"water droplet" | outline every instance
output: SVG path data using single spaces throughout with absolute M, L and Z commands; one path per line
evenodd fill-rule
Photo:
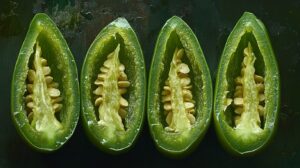
M 58 141 L 56 141 L 56 145 L 58 146 L 59 145 L 63 145 L 65 143 Z
M 66 136 L 65 135 L 65 140 L 68 140 L 70 137 L 70 135 Z
M 21 128 L 25 126 L 25 123 L 23 122 L 19 122 L 18 124 Z
M 93 124 L 93 121 L 89 121 L 87 122 L 88 126 L 89 126 Z
M 102 139 L 100 142 L 102 144 L 104 144 L 108 141 L 106 139 Z
M 159 126 L 159 124 L 151 124 L 151 127 Z

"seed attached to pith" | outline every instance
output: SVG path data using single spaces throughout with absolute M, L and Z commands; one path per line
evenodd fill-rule
M 265 118 L 264 110 L 265 112 L 264 105 L 265 98 L 264 89 L 264 79 L 262 76 L 255 74 L 255 70 L 254 63 L 256 58 L 252 50 L 252 47 L 249 41 L 247 48 L 244 49 L 244 58 L 242 62 L 241 76 L 238 76 L 235 80 L 235 84 L 236 84 L 234 93 L 233 98 L 233 105 L 235 114 L 234 118 L 235 128 L 241 127 L 245 128 L 255 124 L 258 129 L 261 129 L 261 119 Z M 227 98 L 227 101 L 232 101 L 232 98 Z M 226 107 L 232 103 L 226 103 Z M 254 124 L 249 124 L 250 122 L 254 122 Z
M 60 90 L 58 88 L 58 83 L 55 83 L 53 77 L 49 75 L 51 75 L 51 68 L 47 64 L 47 60 L 41 57 L 42 53 L 41 48 L 37 42 L 35 47 L 35 51 L 33 63 L 33 67 L 29 67 L 32 68 L 28 70 L 27 79 L 28 79 L 27 88 L 27 92 L 25 98 L 27 105 L 27 116 L 30 124 L 35 117 L 35 111 L 41 113 L 36 108 L 36 106 L 41 105 L 53 108 L 51 109 L 47 109 L 55 118 L 54 113 L 59 112 L 63 107 L 61 103 L 63 99 L 62 99 Z M 43 120 L 40 118 L 36 118 L 36 120 Z
M 107 56 L 107 60 L 105 60 L 103 65 L 100 69 L 100 73 L 97 76 L 97 78 L 94 83 L 98 87 L 92 92 L 95 96 L 95 106 L 98 107 L 99 115 L 99 119 L 100 119 L 98 123 L 102 125 L 114 124 L 117 130 L 125 130 L 124 125 L 122 122 L 125 118 L 127 114 L 127 110 L 126 109 L 129 105 L 128 101 L 121 96 L 127 92 L 127 88 L 130 87 L 130 82 L 129 82 L 125 73 L 125 66 L 119 62 L 119 57 L 120 45 L 118 45 L 114 51 Z
M 176 47 L 171 64 L 168 78 L 165 82 L 162 93 L 162 98 L 161 100 L 163 104 L 164 113 L 166 116 L 166 121 L 167 125 L 165 128 L 166 131 L 173 132 L 177 132 L 185 130 L 190 128 L 192 124 L 194 124 L 196 120 L 194 114 L 195 110 L 195 106 L 191 90 L 192 86 L 190 85 L 191 81 L 188 74 L 190 70 L 189 66 L 181 61 L 181 60 L 184 55 L 184 49 L 177 49 Z

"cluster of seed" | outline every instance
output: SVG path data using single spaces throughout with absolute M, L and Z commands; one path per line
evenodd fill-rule
M 189 118 L 190 124 L 194 124 L 195 122 L 195 118 L 194 113 L 195 113 L 193 96 L 191 90 L 192 86 L 191 83 L 191 79 L 190 79 L 188 74 L 190 70 L 187 64 L 183 63 L 181 60 L 184 54 L 184 50 L 183 49 L 179 49 L 178 51 L 177 47 L 174 53 L 174 57 L 172 61 L 175 61 L 177 72 L 177 74 L 180 80 L 181 90 L 176 90 L 182 92 L 185 109 L 188 120 Z M 169 77 L 165 82 L 165 86 L 163 87 L 162 96 L 162 100 L 164 111 L 165 116 L 166 114 L 166 122 L 169 126 L 165 128 L 168 129 L 173 129 L 169 127 L 171 124 L 173 118 L 172 105 L 172 93 L 169 82 Z
M 107 59 L 104 63 L 104 65 L 100 68 L 100 72 L 97 77 L 96 81 L 93 83 L 98 87 L 92 92 L 96 95 L 95 106 L 100 106 L 103 101 L 103 96 L 104 98 L 103 92 L 104 84 L 104 80 L 107 80 L 107 72 L 108 72 L 110 68 L 115 68 L 112 63 L 112 58 L 114 53 L 112 53 L 108 55 Z M 127 91 L 127 89 L 130 85 L 130 81 L 129 83 L 126 73 L 123 71 L 125 71 L 125 67 L 121 62 L 118 68 L 119 69 L 118 78 L 118 90 L 120 94 L 121 95 L 125 94 Z M 127 112 L 124 108 L 128 107 L 128 101 L 124 98 L 121 96 L 119 102 L 120 103 L 120 107 L 118 113 L 122 119 L 125 119 Z
M 52 107 L 55 113 L 60 111 L 62 109 L 62 105 L 61 103 L 62 99 L 60 91 L 58 88 L 59 84 L 58 83 L 53 81 L 53 77 L 49 74 L 51 74 L 51 70 L 49 66 L 47 66 L 47 60 L 41 57 L 39 62 L 42 66 L 43 73 L 45 77 L 45 81 L 47 86 L 48 93 L 51 99 L 51 101 Z M 34 102 L 34 93 L 33 88 L 35 80 L 36 71 L 34 65 L 33 68 L 29 69 L 27 77 L 28 81 L 27 86 L 27 91 L 28 93 L 25 98 L 26 106 L 27 106 L 28 116 L 29 122 L 31 123 L 34 114 L 33 111 L 35 105 Z M 39 45 L 37 43 L 36 48 L 36 52 L 40 52 L 41 54 L 41 49 Z
M 243 82 L 242 80 L 244 76 L 245 66 L 246 68 L 246 66 L 244 62 L 242 63 L 241 76 L 239 76 L 235 79 L 235 83 L 236 85 L 234 94 L 233 98 L 233 102 L 235 115 L 234 119 L 235 125 L 238 125 L 239 124 L 241 120 L 241 116 L 244 111 L 244 105 L 245 103 L 243 97 Z M 254 78 L 256 84 L 256 88 L 258 92 L 258 95 L 259 103 L 257 111 L 259 112 L 259 116 L 263 118 L 265 115 L 265 110 L 264 106 L 265 102 L 264 85 L 264 78 L 261 76 L 256 74 L 255 73 Z M 250 54 L 247 48 L 245 48 L 244 51 L 244 55 Z M 229 105 L 232 103 L 232 99 L 228 98 L 227 101 L 227 105 Z

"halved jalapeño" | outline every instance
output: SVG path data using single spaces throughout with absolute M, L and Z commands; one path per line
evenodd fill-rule
M 215 92 L 214 111 L 215 126 L 221 142 L 231 152 L 238 155 L 245 155 L 253 153 L 264 147 L 270 140 L 277 124 L 277 118 L 279 106 L 280 91 L 279 78 L 279 74 L 277 64 L 267 32 L 262 22 L 256 18 L 252 13 L 245 12 L 238 22 L 229 36 L 222 54 L 217 76 Z
M 148 99 L 148 119 L 150 131 L 156 145 L 160 151 L 172 157 L 181 157 L 191 152 L 204 136 L 209 124 L 211 118 L 212 98 L 212 87 L 210 73 L 200 46 L 196 37 L 188 25 L 183 20 L 178 17 L 174 16 L 165 23 L 158 37 L 155 48 L 149 76 Z
M 45 151 L 52 151 L 59 148 L 70 138 L 74 131 L 79 117 L 80 101 L 78 78 L 76 64 L 66 42 L 53 21 L 46 14 L 36 14 L 31 23 L 18 57 L 15 67 L 13 76 L 11 92 L 11 103 L 12 117 L 17 129 L 24 139 L 33 147 L 38 150 Z
M 143 123 L 146 86 L 146 80 L 144 60 L 140 45 L 136 36 L 133 30 L 125 18 L 118 18 L 103 29 L 98 35 L 90 47 L 86 55 L 81 74 L 81 85 L 82 117 L 84 126 L 87 134 L 94 144 L 104 151 L 111 153 L 119 153 L 127 150 L 132 147 L 141 129 Z

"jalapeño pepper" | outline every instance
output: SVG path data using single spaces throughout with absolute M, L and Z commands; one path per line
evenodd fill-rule
M 87 52 L 81 74 L 81 82 L 82 120 L 87 134 L 94 144 L 103 150 L 109 153 L 120 153 L 132 147 L 141 129 L 144 116 L 144 110 L 146 87 L 146 80 L 144 60 L 142 51 L 136 35 L 126 19 L 122 18 L 118 18 L 107 26 L 99 33 Z
M 20 51 L 15 67 L 13 75 L 11 93 L 11 109 L 12 118 L 18 131 L 28 144 L 37 150 L 46 151 L 53 151 L 61 147 L 72 135 L 77 124 L 79 116 L 80 104 L 80 100 L 78 78 L 76 64 L 66 42 L 53 21 L 46 14 L 36 14 L 32 21 Z
M 198 41 L 196 37 L 190 28 L 183 20 L 178 17 L 174 16 L 165 23 L 158 37 L 155 48 L 149 75 L 148 100 L 148 119 L 150 131 L 157 148 L 164 153 L 172 157 L 181 157 L 192 151 L 204 136 L 210 122 L 212 105 L 212 86 L 210 74 L 206 61 Z
M 260 150 L 267 145 L 273 135 L 277 122 L 280 94 L 279 74 L 277 64 L 266 29 L 262 22 L 255 17 L 252 13 L 245 12 L 238 22 L 229 36 L 222 54 L 219 66 L 215 90 L 214 113 L 214 118 L 216 130 L 220 140 L 227 149 L 234 154 L 239 155 L 248 155 Z

